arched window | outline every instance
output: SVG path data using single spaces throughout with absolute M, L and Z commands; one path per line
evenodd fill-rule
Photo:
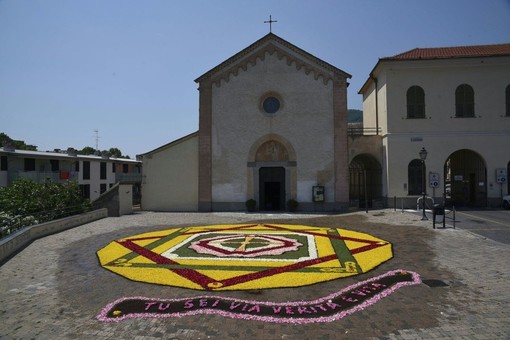
M 421 195 L 424 189 L 423 186 L 423 173 L 424 169 L 423 162 L 418 159 L 414 159 L 409 163 L 408 168 L 408 195 Z
M 425 94 L 423 89 L 419 86 L 411 86 L 407 92 L 407 118 L 425 118 Z
M 456 117 L 475 117 L 474 110 L 474 92 L 472 86 L 465 84 L 461 84 L 463 85 L 458 86 L 455 93 L 456 107 Z
M 509 84 L 506 88 L 506 116 L 509 117 L 510 117 L 510 86 Z

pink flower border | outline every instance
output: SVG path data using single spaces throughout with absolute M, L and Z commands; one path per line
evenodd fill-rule
M 127 314 L 117 318 L 112 318 L 108 317 L 108 312 L 117 304 L 124 301 L 132 299 L 144 299 L 152 301 L 165 302 L 174 302 L 186 300 L 188 298 L 170 299 L 164 299 L 141 297 L 123 297 L 109 304 L 102 309 L 97 319 L 104 322 L 118 322 L 126 319 L 141 318 L 167 318 L 171 317 L 178 318 L 191 315 L 206 314 L 215 314 L 236 319 L 253 320 L 277 323 L 306 324 L 309 323 L 323 323 L 330 322 L 341 319 L 349 315 L 362 310 L 370 306 L 399 289 L 406 286 L 417 285 L 422 282 L 418 273 L 397 269 L 375 277 L 362 281 L 319 299 L 310 301 L 282 302 L 268 302 L 249 300 L 245 300 L 227 297 L 211 296 L 201 296 L 193 297 L 193 299 L 221 299 L 227 301 L 232 301 L 249 304 L 264 304 L 270 306 L 301 306 L 311 304 L 319 304 L 326 303 L 330 300 L 360 286 L 365 285 L 382 278 L 400 273 L 408 273 L 412 275 L 412 281 L 399 282 L 368 299 L 362 303 L 351 308 L 340 312 L 331 316 L 312 318 L 302 318 L 298 317 L 280 318 L 276 317 L 239 314 L 218 309 L 208 308 L 186 312 L 181 312 L 170 314 L 146 313 L 137 313 Z

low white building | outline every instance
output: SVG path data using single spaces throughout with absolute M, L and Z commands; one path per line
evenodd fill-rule
M 198 133 L 194 133 L 160 147 L 147 153 L 142 156 L 143 160 L 142 205 L 142 210 L 165 211 L 198 211 Z
M 378 152 L 367 153 L 367 158 L 381 160 L 381 194 L 391 206 L 394 198 L 408 206 L 413 206 L 424 191 L 441 204 L 443 195 L 455 205 L 484 207 L 501 205 L 501 197 L 510 191 L 507 175 L 510 171 L 510 44 L 496 45 L 432 48 L 417 48 L 391 57 L 379 59 L 359 93 L 363 95 L 364 128 L 376 131 L 380 139 L 380 148 Z M 421 160 L 419 152 L 424 147 L 428 153 L 424 164 Z
M 50 152 L 19 150 L 11 146 L 5 146 L 0 149 L 0 186 L 7 186 L 17 178 L 29 178 L 37 182 L 41 182 L 50 179 L 55 182 L 70 180 L 77 181 L 84 197 L 93 201 L 118 182 L 132 184 L 135 196 L 139 195 L 141 179 L 141 161 L 110 157 L 106 155 L 99 156 L 91 155 L 79 155 L 75 150 L 70 148 L 65 152 Z

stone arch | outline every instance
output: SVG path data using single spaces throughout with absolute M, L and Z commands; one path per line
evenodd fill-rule
M 376 158 L 369 154 L 360 154 L 353 158 L 349 165 L 349 194 L 351 206 L 365 207 L 367 203 L 369 208 L 373 206 L 373 201 L 382 197 L 382 167 Z
M 260 161 L 288 161 L 289 159 L 288 152 L 285 147 L 280 143 L 274 140 L 270 140 L 262 144 L 257 150 L 255 157 L 255 161 L 259 162 Z
M 264 144 L 269 145 L 270 143 L 274 143 L 274 145 L 281 145 L 286 151 L 288 160 L 287 158 L 285 161 L 296 161 L 296 154 L 294 149 L 291 143 L 284 138 L 279 135 L 275 134 L 268 134 L 263 136 L 253 143 L 252 147 L 250 148 L 248 156 L 248 162 L 256 162 L 257 152 L 262 150 L 260 149 Z
M 483 207 L 487 206 L 487 174 L 486 163 L 482 156 L 476 152 L 468 149 L 462 149 L 452 153 L 447 159 L 444 165 L 445 191 L 447 203 L 450 203 L 456 206 L 468 206 Z
M 248 169 L 247 184 L 248 188 L 247 199 L 256 199 L 259 210 L 285 210 L 286 206 L 286 202 L 290 199 L 296 199 L 297 191 L 296 153 L 292 145 L 284 138 L 276 134 L 269 134 L 260 138 L 254 142 L 249 151 L 247 165 Z

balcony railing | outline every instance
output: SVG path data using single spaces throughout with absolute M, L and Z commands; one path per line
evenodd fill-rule
M 140 173 L 117 173 L 116 176 L 116 182 L 125 183 L 141 183 L 142 179 L 142 174 Z
M 62 182 L 68 180 L 78 180 L 78 172 L 69 172 L 65 171 L 53 172 L 49 172 L 27 171 L 18 171 L 14 176 L 12 180 L 16 178 L 27 178 L 32 180 L 38 183 L 43 182 L 48 179 L 54 182 Z
M 366 136 L 379 135 L 381 132 L 381 128 L 359 127 L 348 127 L 348 135 L 352 137 L 355 136 Z

